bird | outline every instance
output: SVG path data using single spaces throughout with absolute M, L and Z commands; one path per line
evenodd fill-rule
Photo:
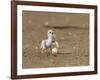
M 52 31 L 51 29 L 47 31 L 47 39 L 41 41 L 41 44 L 40 49 L 41 49 L 43 53 L 48 51 L 49 53 L 51 51 L 52 54 L 52 50 L 54 52 L 55 48 L 53 46 L 57 45 L 56 46 L 56 48 L 60 48 L 59 47 L 59 45 L 57 41 L 55 41 L 56 34 L 55 36 L 53 29 Z M 57 49 L 57 50 L 58 50 L 59 49 Z M 57 52 L 57 51 L 56 50 L 56 52 Z M 54 48 L 54 49 L 53 49 L 53 48 Z
M 54 34 L 53 30 L 48 30 L 47 35 L 47 39 L 43 40 L 42 40 L 41 44 L 40 49 L 42 49 L 42 51 L 45 51 L 49 48 L 51 48 L 53 39 L 53 32 Z

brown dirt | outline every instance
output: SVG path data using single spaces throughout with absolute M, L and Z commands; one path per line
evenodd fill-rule
M 89 65 L 89 45 L 89 15 L 87 14 L 83 14 L 67 13 L 63 13 L 39 12 L 23 11 L 23 68 L 35 68 L 52 67 L 56 67 L 73 66 L 78 66 Z M 46 34 L 49 29 L 53 29 L 55 33 L 57 36 L 56 38 L 60 46 L 59 52 L 55 58 L 55 56 L 51 54 L 48 57 L 46 53 L 41 54 L 39 49 L 40 43 L 42 40 L 46 38 Z M 48 25 L 50 26 L 46 26 L 43 24 L 47 21 L 49 22 Z

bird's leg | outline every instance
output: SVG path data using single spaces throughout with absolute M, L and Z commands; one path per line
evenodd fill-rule
M 45 53 L 47 54 L 47 49 L 45 49 L 44 52 Z
M 52 47 L 50 47 L 50 53 L 52 53 Z
M 47 51 L 47 56 L 49 56 L 51 52 L 50 53 L 50 48 L 48 48 Z

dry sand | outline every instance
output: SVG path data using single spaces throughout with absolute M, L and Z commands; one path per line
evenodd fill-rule
M 38 68 L 53 67 L 78 66 L 89 65 L 89 15 L 87 14 L 83 14 L 67 13 L 63 13 L 39 12 L 23 11 L 23 62 L 23 68 Z M 46 34 L 49 29 L 53 29 L 57 37 L 56 38 L 60 46 L 59 51 L 59 52 L 56 57 L 51 54 L 48 56 L 44 53 L 40 53 L 40 48 L 39 50 L 40 42 L 44 39 L 46 39 Z M 47 21 L 49 26 L 47 26 L 45 25 L 45 21 L 46 23 Z

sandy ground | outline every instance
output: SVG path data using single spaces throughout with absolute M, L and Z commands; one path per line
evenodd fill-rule
M 88 14 L 84 14 L 66 13 L 59 13 L 43 12 L 39 12 L 23 11 L 23 68 L 38 68 L 53 67 L 78 66 L 89 65 L 89 30 L 89 16 Z M 40 42 L 44 39 L 46 39 L 46 34 L 49 29 L 55 30 L 54 31 L 56 35 L 56 39 L 60 45 L 59 52 L 55 58 L 55 56 L 51 54 L 48 56 L 44 53 L 40 53 L 40 51 L 39 46 L 40 48 Z M 44 24 L 47 22 L 48 22 L 48 26 Z

